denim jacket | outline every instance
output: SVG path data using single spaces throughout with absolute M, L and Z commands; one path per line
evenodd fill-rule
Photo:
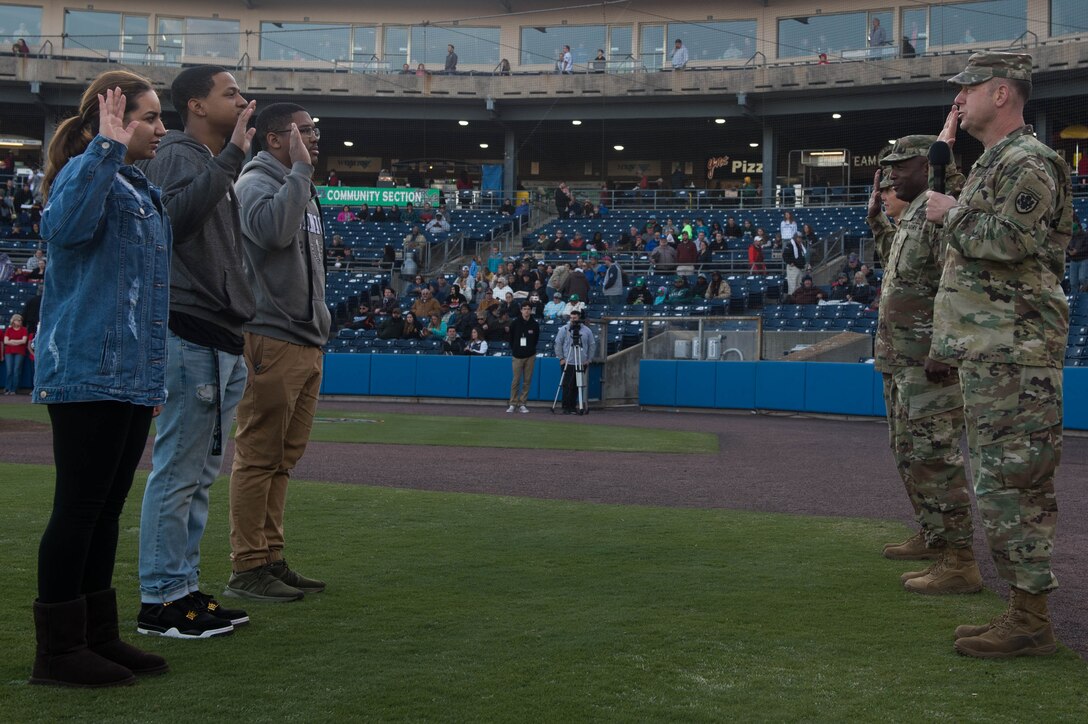
M 69 160 L 54 180 L 41 220 L 41 233 L 49 248 L 37 343 L 34 402 L 47 403 L 115 400 L 149 407 L 165 402 L 165 378 L 171 229 L 158 191 L 135 166 L 123 165 L 126 145 L 97 135 L 84 153 Z

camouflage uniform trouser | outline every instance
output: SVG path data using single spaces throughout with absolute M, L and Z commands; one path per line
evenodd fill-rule
M 974 487 L 987 538 L 999 575 L 1012 585 L 1030 593 L 1042 593 L 1058 587 L 1050 565 L 1057 514 L 1054 478 L 1062 447 L 1062 369 L 963 361 L 959 370 L 964 401 Z
M 972 526 L 969 489 L 960 445 L 964 422 L 962 399 L 958 380 L 954 377 L 947 382 L 937 384 L 927 381 L 922 367 L 901 367 L 883 375 L 884 392 L 889 428 L 890 446 L 917 520 L 930 546 L 946 544 L 952 547 L 969 547 L 972 539 Z

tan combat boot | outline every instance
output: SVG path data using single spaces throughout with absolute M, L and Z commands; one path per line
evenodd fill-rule
M 923 575 L 910 578 L 903 581 L 904 588 L 912 592 L 935 595 L 946 594 L 963 594 L 976 593 L 982 590 L 982 578 L 971 548 L 945 548 L 941 558 Z
M 882 554 L 886 558 L 896 560 L 937 560 L 943 547 L 931 547 L 927 545 L 924 534 L 920 531 L 899 544 L 888 544 L 884 546 Z
M 1011 591 L 1009 608 L 1003 617 L 998 617 L 985 632 L 979 635 L 959 638 L 954 643 L 955 650 L 960 654 L 982 658 L 1008 658 L 1025 655 L 1052 655 L 1057 648 L 1046 604 L 1047 594 L 1032 594 L 1014 587 Z

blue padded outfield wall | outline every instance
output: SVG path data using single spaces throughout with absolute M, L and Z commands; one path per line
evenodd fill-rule
M 640 362 L 639 401 L 641 405 L 674 408 L 756 409 L 885 417 L 881 374 L 871 364 L 814 362 L 719 362 L 644 360 Z M 1064 420 L 1066 429 L 1088 430 L 1088 368 L 1064 368 Z

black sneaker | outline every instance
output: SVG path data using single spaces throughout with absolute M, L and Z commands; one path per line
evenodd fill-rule
M 230 622 L 211 615 L 201 603 L 190 594 L 181 599 L 163 604 L 142 604 L 137 621 L 137 633 L 183 639 L 202 639 L 231 634 L 235 628 Z
M 308 578 L 290 569 L 285 560 L 281 560 L 268 564 L 268 569 L 276 578 L 292 587 L 307 593 L 312 593 L 323 592 L 326 586 L 325 582 L 318 580 Z
M 209 614 L 221 620 L 228 621 L 234 626 L 239 626 L 248 623 L 250 619 L 246 611 L 239 609 L 232 609 L 223 607 L 217 600 L 210 595 L 200 591 L 189 594 L 200 603 L 204 605 Z

